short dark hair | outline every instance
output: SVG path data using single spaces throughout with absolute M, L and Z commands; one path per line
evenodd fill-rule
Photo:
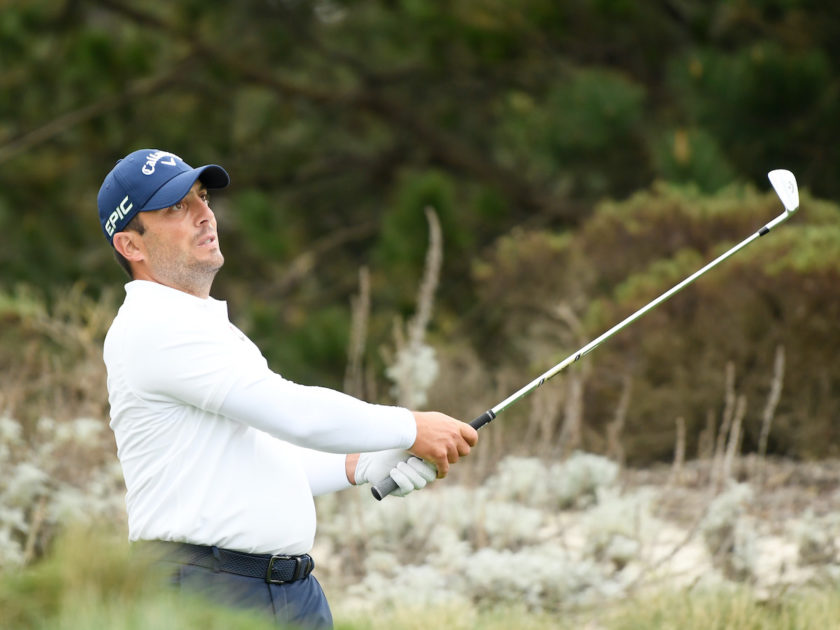
M 145 233 L 145 227 L 140 218 L 141 213 L 137 213 L 123 229 L 122 231 L 134 231 L 141 235 Z M 133 279 L 133 275 L 129 261 L 114 248 L 115 259 L 131 279 Z

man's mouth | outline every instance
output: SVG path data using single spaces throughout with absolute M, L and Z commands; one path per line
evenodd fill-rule
M 202 238 L 197 244 L 198 247 L 208 246 L 216 242 L 216 235 L 209 235 Z

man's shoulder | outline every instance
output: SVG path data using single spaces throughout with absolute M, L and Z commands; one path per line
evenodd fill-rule
M 106 340 L 121 338 L 134 344 L 150 344 L 155 345 L 165 340 L 171 335 L 180 336 L 189 331 L 194 332 L 211 328 L 219 324 L 199 299 L 155 283 L 135 281 L 126 285 L 126 297 L 119 309 L 106 336 Z

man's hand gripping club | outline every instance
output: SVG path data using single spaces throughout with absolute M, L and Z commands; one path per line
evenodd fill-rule
M 347 475 L 350 482 L 358 485 L 369 482 L 376 483 L 390 476 L 399 488 L 392 493 L 401 496 L 424 487 L 436 478 L 444 478 L 448 472 L 450 464 L 456 463 L 460 457 L 468 455 L 472 446 L 476 444 L 479 435 L 473 427 L 439 412 L 413 412 L 417 426 L 417 435 L 414 443 L 408 451 L 398 449 L 368 453 L 347 457 Z

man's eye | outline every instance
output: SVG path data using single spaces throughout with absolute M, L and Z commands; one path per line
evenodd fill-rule
M 172 206 L 174 210 L 181 210 L 185 207 L 184 206 L 183 202 L 179 202 L 181 201 L 178 202 Z

